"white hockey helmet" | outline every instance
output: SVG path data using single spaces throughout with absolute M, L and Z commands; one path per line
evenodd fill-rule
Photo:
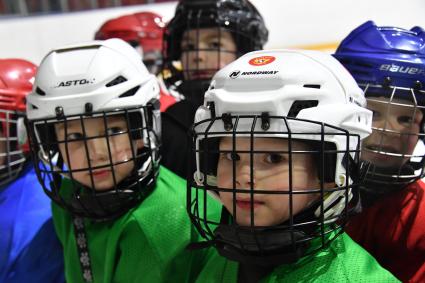
M 43 186 L 46 192 L 54 201 L 71 211 L 75 215 L 99 219 L 106 219 L 120 215 L 139 203 L 153 188 L 159 167 L 159 157 L 158 153 L 160 133 L 159 94 L 159 87 L 154 75 L 150 74 L 142 62 L 140 55 L 127 43 L 119 39 L 110 39 L 105 41 L 95 41 L 58 48 L 48 53 L 41 63 L 36 76 L 33 92 L 27 97 L 27 126 L 31 143 L 31 148 L 40 180 L 44 180 Z M 98 191 L 88 188 L 81 190 L 81 184 L 76 184 L 72 177 L 73 169 L 66 166 L 58 148 L 59 143 L 53 129 L 54 123 L 65 123 L 69 120 L 102 117 L 107 124 L 105 117 L 113 115 L 123 115 L 128 122 L 128 129 L 122 134 L 128 134 L 131 140 L 143 138 L 144 145 L 143 152 L 133 153 L 133 158 L 125 162 L 135 162 L 134 173 L 107 191 Z M 74 189 L 72 196 L 65 197 L 60 191 L 62 180 L 59 174 L 70 180 Z M 90 172 L 96 168 L 85 168 Z M 116 165 L 109 161 L 111 166 Z
M 218 188 L 216 183 L 217 159 L 218 154 L 217 137 L 247 137 L 252 139 L 258 137 L 269 137 L 308 141 L 315 149 L 310 152 L 316 156 L 319 178 L 322 185 L 309 193 L 317 194 L 317 189 L 321 190 L 319 201 L 311 205 L 309 218 L 304 211 L 302 220 L 295 221 L 296 215 L 290 217 L 295 220 L 291 225 L 284 223 L 272 228 L 274 237 L 266 233 L 264 227 L 242 227 L 231 221 L 221 219 L 221 223 L 215 223 L 209 219 L 202 219 L 198 199 L 203 197 L 203 193 L 193 193 L 188 208 L 196 226 L 207 239 L 218 241 L 221 254 L 235 260 L 242 261 L 246 259 L 264 261 L 266 255 L 270 255 L 269 259 L 275 263 L 281 263 L 283 259 L 296 260 L 300 254 L 300 249 L 313 238 L 322 237 L 322 243 L 328 242 L 325 235 L 333 231 L 339 231 L 349 212 L 349 203 L 357 193 L 356 186 L 360 170 L 359 155 L 360 151 L 359 142 L 371 133 L 372 112 L 364 107 L 366 103 L 363 93 L 354 80 L 341 64 L 330 55 L 314 51 L 278 50 L 268 50 L 248 53 L 222 69 L 215 75 L 205 96 L 204 104 L 197 110 L 192 131 L 192 151 L 196 156 L 193 179 L 188 181 L 193 190 L 216 194 L 224 188 Z M 250 195 L 261 194 L 265 191 L 256 190 L 251 182 Z M 292 199 L 292 191 L 297 188 L 291 188 L 287 191 L 275 192 L 288 195 Z M 336 185 L 330 189 L 324 188 L 323 183 L 332 183 Z M 287 255 L 277 252 L 284 245 Z M 277 235 L 281 236 L 279 240 L 273 239 Z M 220 227 L 214 231 L 213 225 Z M 274 247 L 266 246 L 272 242 Z

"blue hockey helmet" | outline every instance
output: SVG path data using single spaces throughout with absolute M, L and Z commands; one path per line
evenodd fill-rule
M 365 191 L 372 191 L 376 193 L 385 193 L 394 189 L 399 189 L 412 182 L 424 176 L 425 160 L 424 134 L 425 98 L 425 31 L 419 27 L 415 27 L 410 30 L 394 27 L 379 27 L 372 21 L 367 21 L 352 31 L 341 43 L 334 55 L 348 70 L 363 90 L 368 101 L 368 107 L 374 111 L 373 132 L 364 142 L 362 148 L 362 158 L 372 164 L 366 177 Z
M 355 79 L 359 84 L 388 85 L 425 90 L 425 31 L 421 28 L 416 26 L 410 30 L 394 27 L 379 27 L 372 21 L 368 21 L 363 24 L 354 30 L 342 41 L 334 55 L 350 72 Z M 425 102 L 425 96 L 420 100 Z

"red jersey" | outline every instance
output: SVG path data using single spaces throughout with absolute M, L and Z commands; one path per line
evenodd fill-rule
M 176 98 L 171 95 L 163 90 L 162 88 L 160 91 L 160 112 L 165 112 L 166 109 L 170 106 L 176 102 Z
M 160 88 L 160 112 L 165 112 L 165 111 L 169 106 L 173 105 L 177 101 L 176 97 L 171 94 L 168 90 L 164 83 L 162 78 L 159 76 L 157 76 L 158 81 Z
M 373 205 L 354 217 L 349 223 L 345 231 L 358 243 L 371 253 L 382 266 L 387 269 L 404 282 L 425 282 L 425 183 L 420 180 L 399 191 L 394 193 L 379 200 Z

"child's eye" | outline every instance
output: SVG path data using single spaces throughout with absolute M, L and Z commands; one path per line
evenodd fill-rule
M 184 51 L 190 51 L 195 50 L 195 44 L 187 42 L 185 43 L 183 43 L 181 49 Z
M 210 42 L 209 45 L 211 49 L 218 49 L 222 48 L 222 44 L 218 41 L 212 41 L 214 42 Z
M 284 157 L 280 154 L 275 153 L 271 153 L 266 156 L 266 162 L 273 164 L 277 164 L 281 162 L 282 162 L 283 158 Z
M 232 152 L 228 152 L 230 153 L 225 153 L 224 156 L 227 160 L 234 161 L 238 161 L 240 160 L 240 156 L 236 153 Z
M 107 129 L 107 134 L 108 136 L 120 134 L 124 133 L 126 131 L 121 127 L 112 127 Z
M 411 124 L 413 120 L 411 116 L 399 116 L 397 119 L 398 123 L 400 123 L 402 125 L 407 126 L 411 125 Z
M 66 140 L 69 141 L 81 141 L 83 138 L 83 134 L 81 133 L 75 132 L 77 133 L 70 133 L 66 136 Z

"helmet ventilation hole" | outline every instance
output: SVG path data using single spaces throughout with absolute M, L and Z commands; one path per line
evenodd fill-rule
M 126 78 L 122 76 L 119 76 L 117 77 L 113 80 L 106 84 L 106 87 L 111 87 L 122 83 L 127 81 L 127 79 Z
M 140 86 L 137 86 L 133 88 L 120 95 L 119 98 L 129 97 L 132 96 L 139 90 Z
M 318 105 L 318 101 L 316 100 L 296 100 L 298 101 L 294 101 L 289 111 L 287 116 L 290 117 L 296 117 L 301 110 L 309 108 L 315 107 Z
M 321 85 L 315 84 L 306 84 L 302 86 L 306 88 L 311 88 L 320 89 L 321 87 Z
M 36 93 L 42 96 L 45 96 L 47 94 L 45 92 L 38 87 L 36 89 Z

